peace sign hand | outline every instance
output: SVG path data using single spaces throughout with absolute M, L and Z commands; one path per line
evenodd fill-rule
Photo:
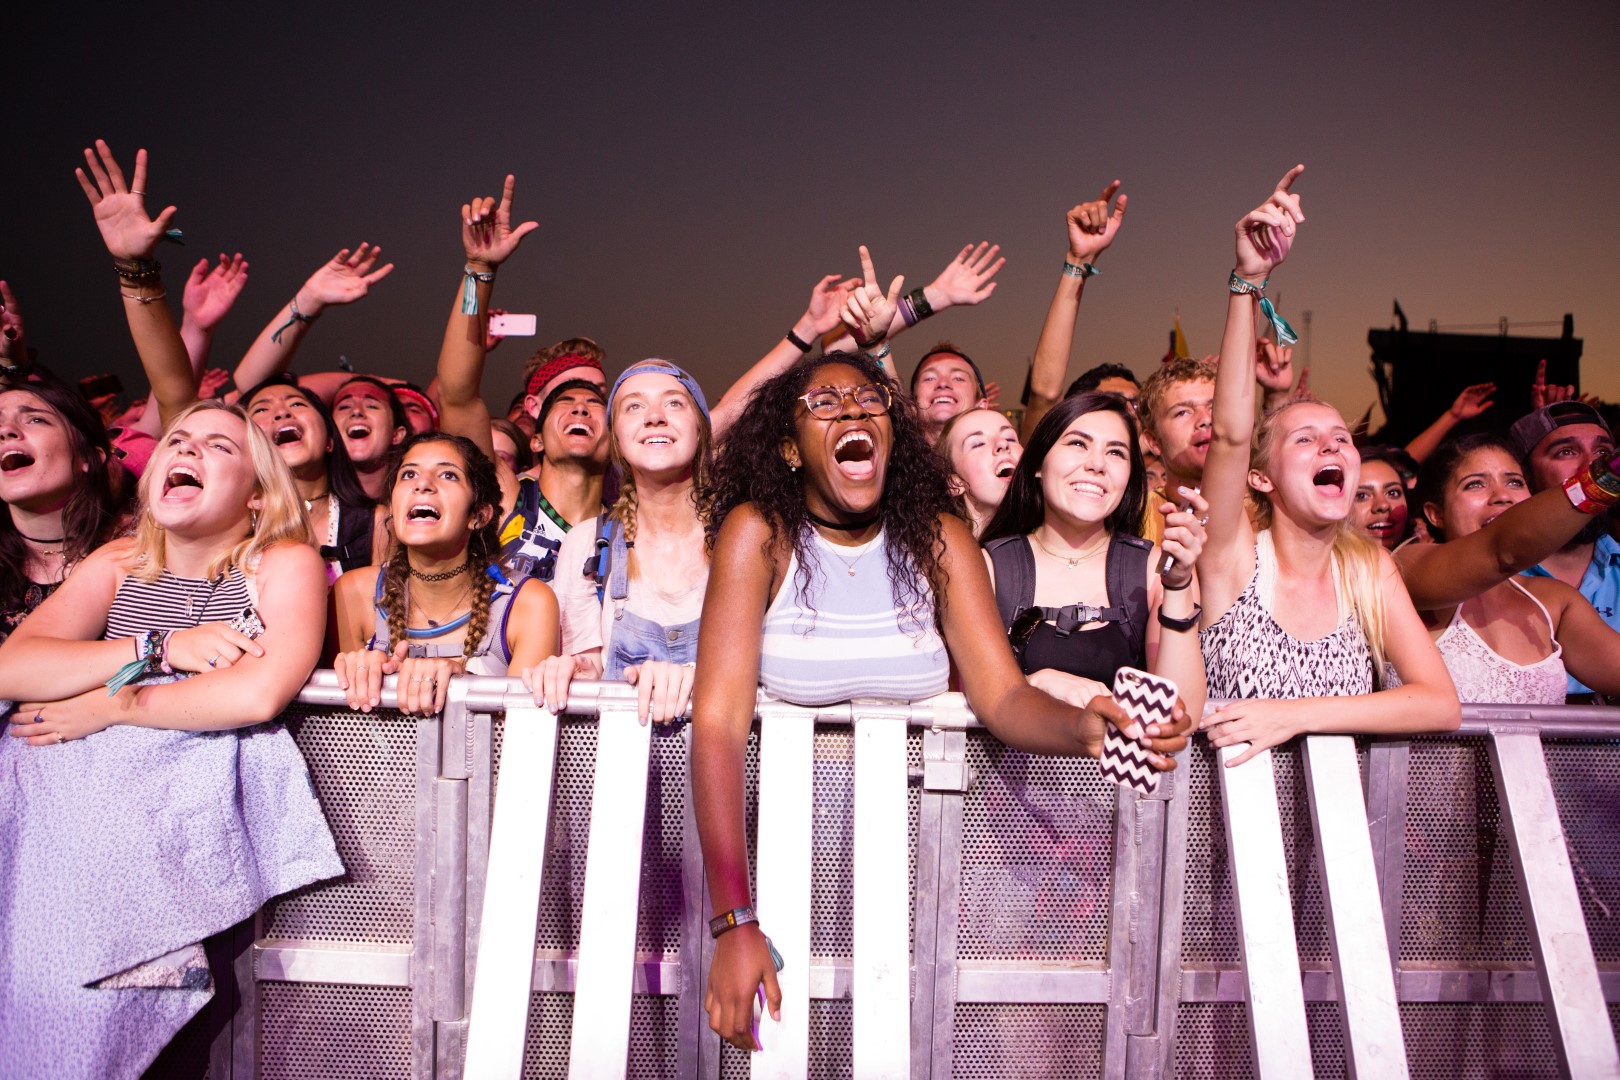
M 886 336 L 898 308 L 898 300 L 905 278 L 900 275 L 893 279 L 886 295 L 879 287 L 871 256 L 867 247 L 862 245 L 859 249 L 863 272 L 862 283 L 852 291 L 842 316 L 844 322 L 850 329 L 858 345 L 863 349 L 875 346 Z
M 498 203 L 493 197 L 476 198 L 462 207 L 462 236 L 467 262 L 477 267 L 491 269 L 500 265 L 516 251 L 524 236 L 540 227 L 537 221 L 527 221 L 514 228 L 511 223 L 511 207 L 516 178 L 510 173 L 505 178 L 502 195 Z
M 1094 262 L 1112 243 L 1122 223 L 1129 197 L 1121 193 L 1111 213 L 1109 205 L 1122 184 L 1116 179 L 1106 187 L 1098 200 L 1077 205 L 1066 214 L 1069 248 L 1069 261 L 1077 265 L 1087 262 Z
M 1262 205 L 1243 217 L 1236 225 L 1236 271 L 1240 277 L 1258 283 L 1268 278 L 1271 272 L 1286 259 L 1294 239 L 1297 226 L 1305 220 L 1299 198 L 1290 191 L 1292 185 L 1304 169 L 1304 165 L 1297 165 L 1288 171 L 1268 198 Z
M 98 139 L 94 149 L 86 148 L 84 154 L 89 174 L 82 168 L 75 169 L 75 175 L 93 209 L 97 226 L 110 254 L 120 259 L 149 259 L 178 209 L 171 205 L 162 211 L 155 220 L 148 215 L 144 202 L 147 173 L 147 153 L 144 148 L 137 151 L 132 185 L 126 183 L 124 175 L 106 142 Z

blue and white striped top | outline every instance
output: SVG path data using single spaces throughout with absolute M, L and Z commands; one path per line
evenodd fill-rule
M 807 597 L 800 589 L 798 556 L 791 557 L 785 579 L 765 616 L 759 677 L 766 692 L 775 698 L 803 705 L 826 705 L 859 697 L 915 702 L 948 689 L 948 656 L 933 622 L 933 607 L 903 612 L 895 605 L 884 531 L 860 547 L 834 546 L 812 529 L 805 555 L 815 561 Z

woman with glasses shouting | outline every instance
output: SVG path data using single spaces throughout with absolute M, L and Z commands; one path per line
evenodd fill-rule
M 692 785 L 713 909 L 719 928 L 706 1001 L 712 1027 L 736 1047 L 753 1050 L 752 1003 L 762 986 L 770 1015 L 779 1018 L 781 997 L 765 933 L 751 916 L 744 800 L 745 753 L 760 685 L 772 697 L 813 707 L 858 697 L 913 701 L 944 692 L 953 660 L 970 704 L 981 721 L 1004 742 L 1033 752 L 1098 756 L 1107 724 L 1129 725 L 1122 708 L 1104 694 L 1080 709 L 1027 685 L 1003 636 L 984 632 L 996 619 L 995 601 L 982 558 L 967 524 L 951 512 L 945 467 L 926 442 L 915 406 L 897 393 L 877 361 L 864 351 L 809 357 L 760 386 L 717 450 L 703 513 L 713 556 L 700 633 L 693 714 Z M 899 281 L 884 295 L 869 272 L 849 301 L 848 319 L 864 349 L 875 349 L 891 319 Z M 1144 732 L 1155 765 L 1168 770 L 1189 722 L 1179 710 L 1173 723 Z

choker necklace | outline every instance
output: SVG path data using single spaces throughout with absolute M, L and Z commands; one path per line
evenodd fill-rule
M 1068 568 L 1074 568 L 1082 562 L 1089 560 L 1106 549 L 1110 545 L 1106 541 L 1094 550 L 1076 556 L 1064 555 L 1053 551 L 1044 544 L 1035 533 L 1031 533 L 1030 537 L 1040 549 L 1052 558 L 1065 562 Z
M 458 576 L 467 571 L 470 566 L 470 562 L 465 562 L 460 566 L 450 570 L 433 573 L 425 573 L 418 570 L 413 566 L 408 567 L 410 577 L 426 582 L 437 582 L 449 580 Z
M 849 522 L 837 522 L 821 517 L 806 507 L 805 512 L 806 516 L 815 524 L 828 529 L 851 532 L 863 530 L 878 521 L 881 516 L 881 510 L 875 510 L 865 517 Z
M 331 491 L 327 489 L 311 497 L 302 500 L 307 513 L 312 512 L 314 503 L 329 496 Z
M 54 544 L 60 544 L 64 542 L 66 536 L 55 538 L 45 539 L 32 537 L 21 533 L 19 529 L 18 535 L 25 540 L 35 544 L 45 545 Z

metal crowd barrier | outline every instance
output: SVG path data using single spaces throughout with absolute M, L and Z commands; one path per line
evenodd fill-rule
M 221 1080 L 387 1077 L 1231 1077 L 1618 1076 L 1614 1031 L 1620 1005 L 1620 831 L 1620 709 L 1468 707 L 1457 735 L 1398 740 L 1314 736 L 1227 770 L 1200 739 L 1154 798 L 1139 798 L 1101 779 L 1095 762 L 1035 757 L 1005 748 L 977 727 L 956 694 L 909 707 L 855 702 L 817 711 L 767 704 L 749 746 L 748 793 L 756 907 L 784 958 L 782 1024 L 763 1023 L 764 1052 L 750 1055 L 718 1042 L 702 1011 L 708 909 L 687 781 L 687 733 L 638 726 L 629 687 L 576 683 L 564 716 L 539 711 L 515 680 L 460 678 L 442 718 L 349 713 L 330 673 L 316 674 L 288 715 L 349 872 L 278 901 L 234 937 L 239 985 L 177 1040 Z

